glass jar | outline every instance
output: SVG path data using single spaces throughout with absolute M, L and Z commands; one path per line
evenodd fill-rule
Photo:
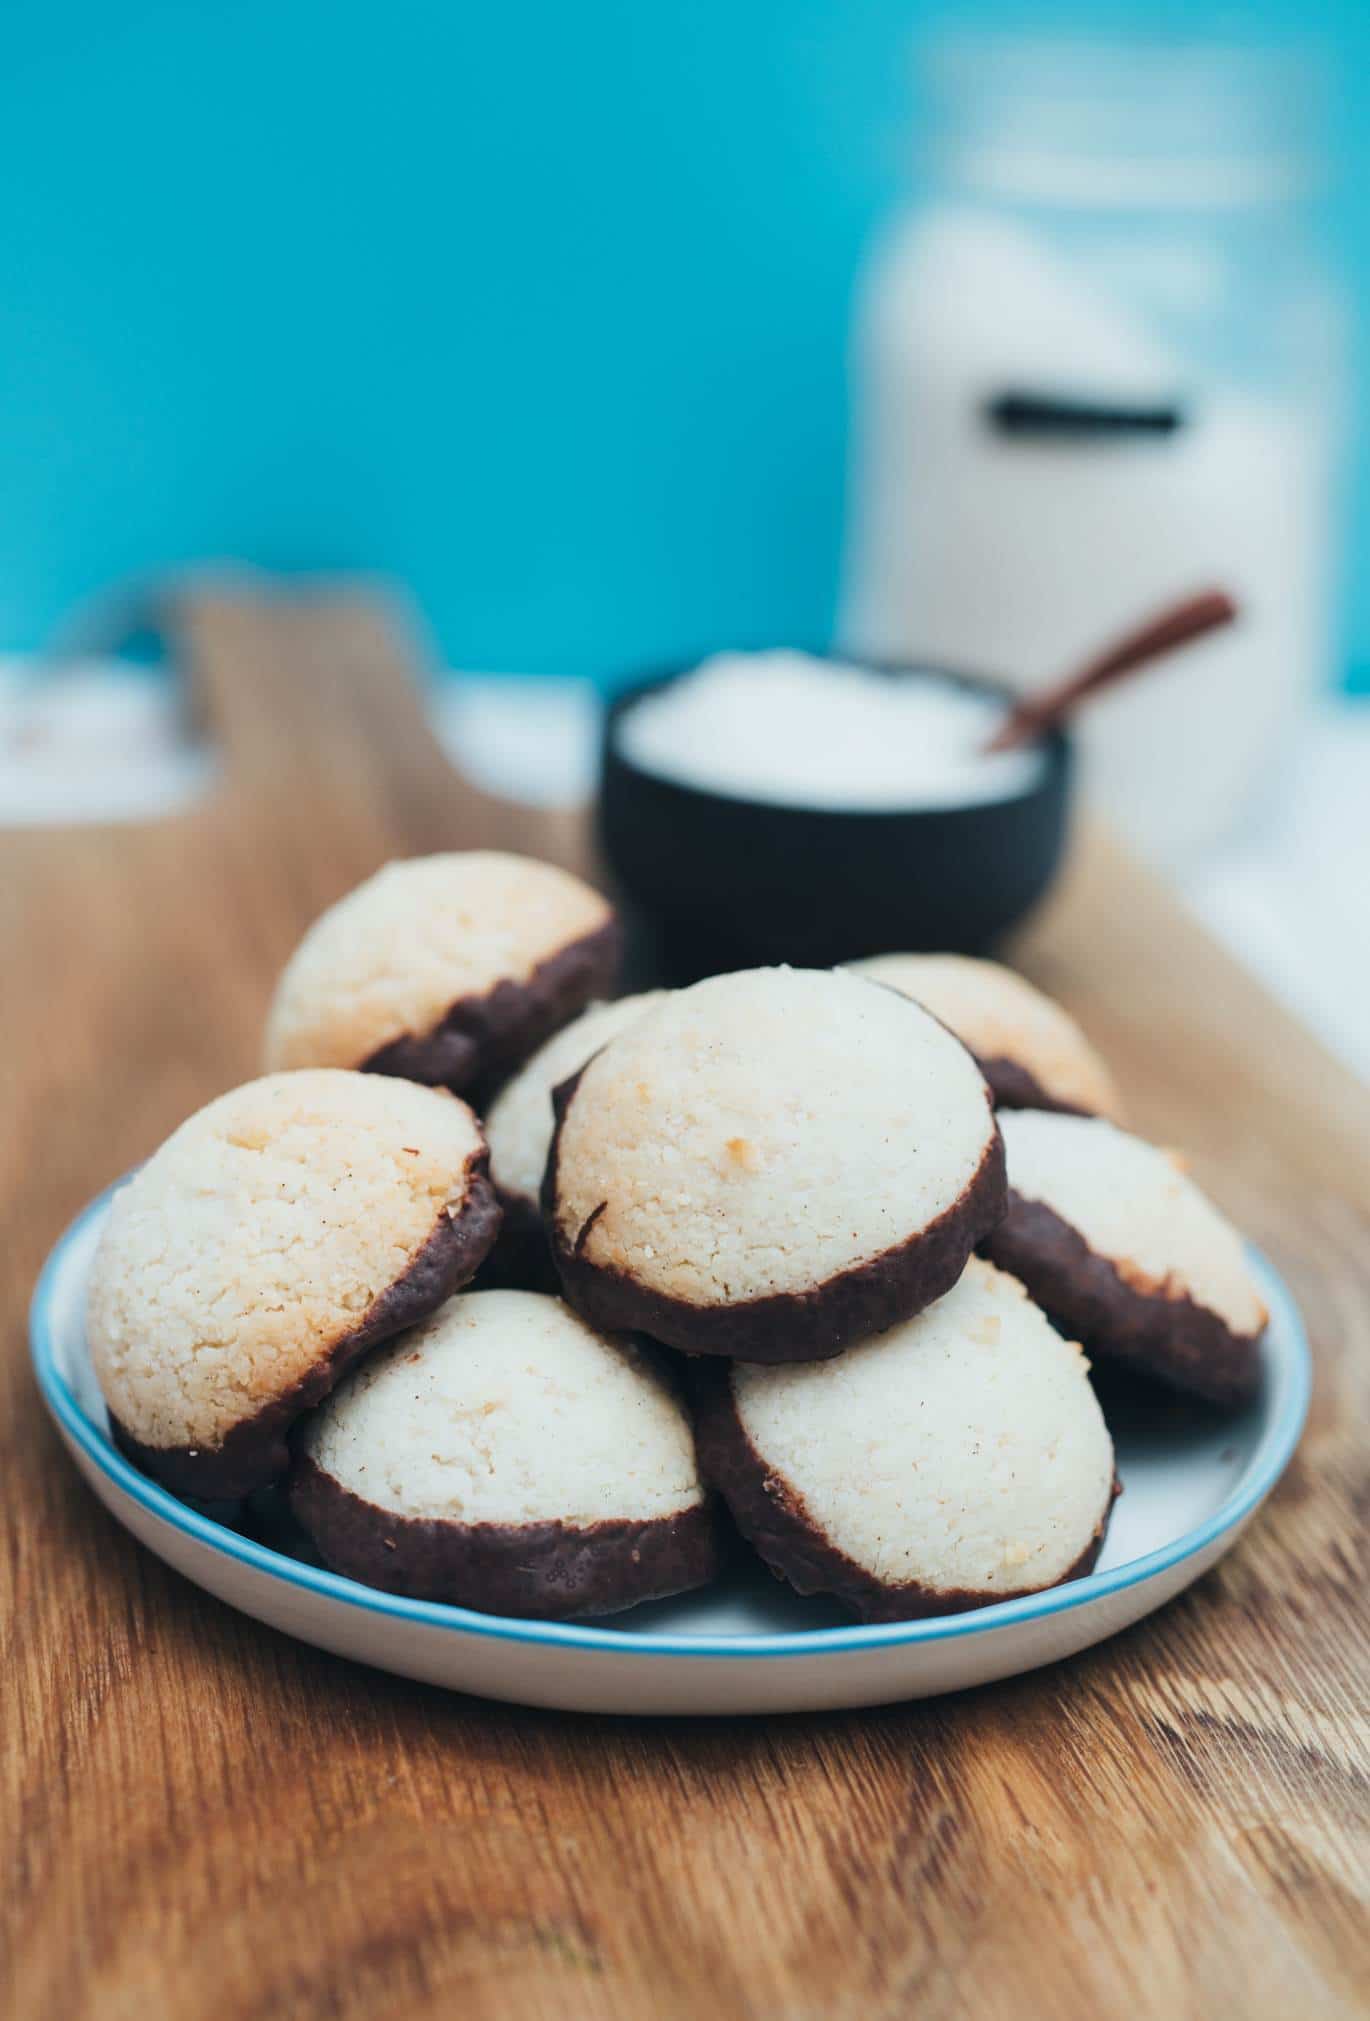
M 880 234 L 860 290 L 854 351 L 856 425 L 840 635 L 847 650 L 883 658 L 928 658 L 1000 675 L 1026 689 L 1072 668 L 1112 635 L 1174 597 L 1209 584 L 1231 590 L 1243 608 L 1240 624 L 1099 699 L 1080 723 L 1086 786 L 1146 851 L 1172 860 L 1231 829 L 1276 758 L 1299 702 L 1326 674 L 1331 656 L 1338 452 L 1344 433 L 1342 313 L 1315 231 L 1319 152 L 1316 74 L 1290 57 L 1240 50 L 993 40 L 935 46 L 926 55 L 928 170 L 920 195 Z

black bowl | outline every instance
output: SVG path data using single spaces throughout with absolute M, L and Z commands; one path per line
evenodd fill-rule
M 1043 740 L 1044 763 L 1036 784 L 1013 798 L 952 808 L 867 812 L 802 808 L 744 799 L 669 781 L 637 768 L 617 746 L 617 725 L 638 700 L 693 670 L 696 661 L 637 681 L 618 694 L 605 713 L 598 822 L 601 845 L 626 899 L 639 911 L 656 940 L 655 963 L 673 983 L 737 968 L 781 963 L 817 967 L 893 950 L 983 953 L 1019 922 L 1046 891 L 1061 859 L 1066 829 L 1072 759 L 1068 738 L 1057 730 Z M 889 679 L 947 678 L 1012 701 L 1002 684 L 955 670 L 875 668 Z

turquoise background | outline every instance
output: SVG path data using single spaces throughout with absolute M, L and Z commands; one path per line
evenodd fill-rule
M 413 586 L 448 661 L 468 667 L 602 673 L 726 639 L 823 638 L 831 622 L 843 501 L 845 339 L 852 274 L 869 226 L 902 185 L 909 156 L 910 38 L 925 14 L 902 0 L 529 0 L 500 7 L 344 0 L 240 0 L 231 7 L 79 0 L 8 12 L 0 77 L 0 180 L 8 225 L 0 285 L 0 647 L 37 646 L 74 602 L 109 582 L 170 562 L 234 556 L 276 568 L 392 571 Z M 1370 5 L 1290 3 L 1219 13 L 1191 7 L 1078 7 L 1059 21 L 1322 34 L 1349 91 L 1337 114 L 1343 157 L 1331 228 L 1358 295 L 1370 293 L 1370 219 L 1356 197 L 1370 169 Z M 1370 589 L 1348 601 L 1349 663 L 1370 667 Z M 956 20 L 1042 24 L 1040 12 L 976 0 Z M 1356 525 L 1365 526 L 1370 484 L 1358 449 Z

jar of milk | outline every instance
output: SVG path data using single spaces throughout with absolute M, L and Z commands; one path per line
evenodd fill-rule
M 1151 854 L 1172 859 L 1231 829 L 1274 764 L 1299 702 L 1326 674 L 1333 648 L 1337 450 L 1344 434 L 1341 312 L 1314 231 L 1319 135 L 1316 78 L 1290 57 L 1244 50 L 980 40 L 933 47 L 925 58 L 927 171 L 920 197 L 890 223 L 873 252 L 858 302 L 852 492 L 840 633 L 844 647 L 863 656 L 943 662 L 1001 675 L 1023 689 L 1065 672 L 1119 630 L 1180 593 L 1214 584 L 1239 598 L 1243 622 L 1100 699 L 1081 722 L 1086 789 Z

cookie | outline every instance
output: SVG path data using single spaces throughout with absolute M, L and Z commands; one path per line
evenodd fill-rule
M 392 862 L 324 913 L 308 932 L 281 975 L 269 1016 L 265 1044 L 267 1070 L 320 1066 L 349 1067 L 466 1091 L 509 1074 L 554 1031 L 612 986 L 619 958 L 619 934 L 610 905 L 581 880 L 551 865 L 497 852 L 475 851 Z
M 1003 1154 L 985 1082 L 966 1049 L 918 1004 L 849 973 L 778 968 L 715 977 L 669 997 L 618 1037 L 557 1094 L 559 1115 L 544 1185 L 544 1213 L 567 1299 L 597 1326 L 644 1331 L 678 1349 L 761 1361 L 819 1358 L 908 1317 L 948 1289 L 1004 1209 Z
M 998 1107 L 1041 1109 L 1119 1117 L 1119 1104 L 1110 1074 L 1073 1019 L 1060 1006 L 1012 970 L 994 962 L 956 955 L 888 954 L 850 965 L 858 972 L 916 999 L 960 1038 L 978 1060 Z
M 483 1135 L 469 1107 L 448 1093 L 331 1069 L 274 1075 L 233 1089 L 185 1122 L 114 1197 L 92 1269 L 86 1321 L 90 1350 L 116 1441 L 139 1467 L 181 1495 L 209 1499 L 243 1496 L 279 1477 L 288 1466 L 287 1430 L 366 1349 L 419 1319 L 470 1278 L 494 1242 L 499 1220 Z
M 466 1293 L 373 1356 L 338 1388 L 301 1431 L 290 1504 L 328 1565 L 344 1575 L 410 1597 L 449 1602 L 497 1614 L 556 1619 L 605 1614 L 705 1584 L 717 1565 L 714 1517 L 699 1475 L 688 1414 L 662 1373 L 635 1344 L 598 1335 L 557 1299 L 512 1290 Z
M 918 1316 L 832 1361 L 785 1367 L 738 1364 L 710 1371 L 699 1403 L 698 1444 L 704 1471 L 763 1560 L 802 1594 L 830 1594 L 871 1622 L 966 1611 L 1043 1590 L 1085 1574 L 1099 1555 L 1115 1491 L 1113 1447 L 1078 1348 L 1060 1336 L 1014 1280 L 975 1258 L 952 1290 Z
M 1008 1162 L 1009 1211 L 985 1244 L 986 1253 L 1025 1283 L 1035 1299 L 1068 1334 L 1081 1340 L 1100 1361 L 1111 1358 L 1217 1404 L 1236 1405 L 1252 1395 L 1259 1381 L 1259 1341 L 1268 1319 L 1236 1233 L 1169 1155 L 1101 1120 L 1026 1112 L 1001 1117 Z
M 504 1216 L 500 1237 L 490 1265 L 503 1281 L 521 1288 L 555 1289 L 557 1281 L 542 1221 L 540 1194 L 554 1127 L 553 1089 L 580 1070 L 596 1052 L 664 997 L 665 992 L 652 992 L 594 1005 L 546 1042 L 503 1088 L 485 1116 L 485 1127 L 491 1153 L 491 1174 Z

